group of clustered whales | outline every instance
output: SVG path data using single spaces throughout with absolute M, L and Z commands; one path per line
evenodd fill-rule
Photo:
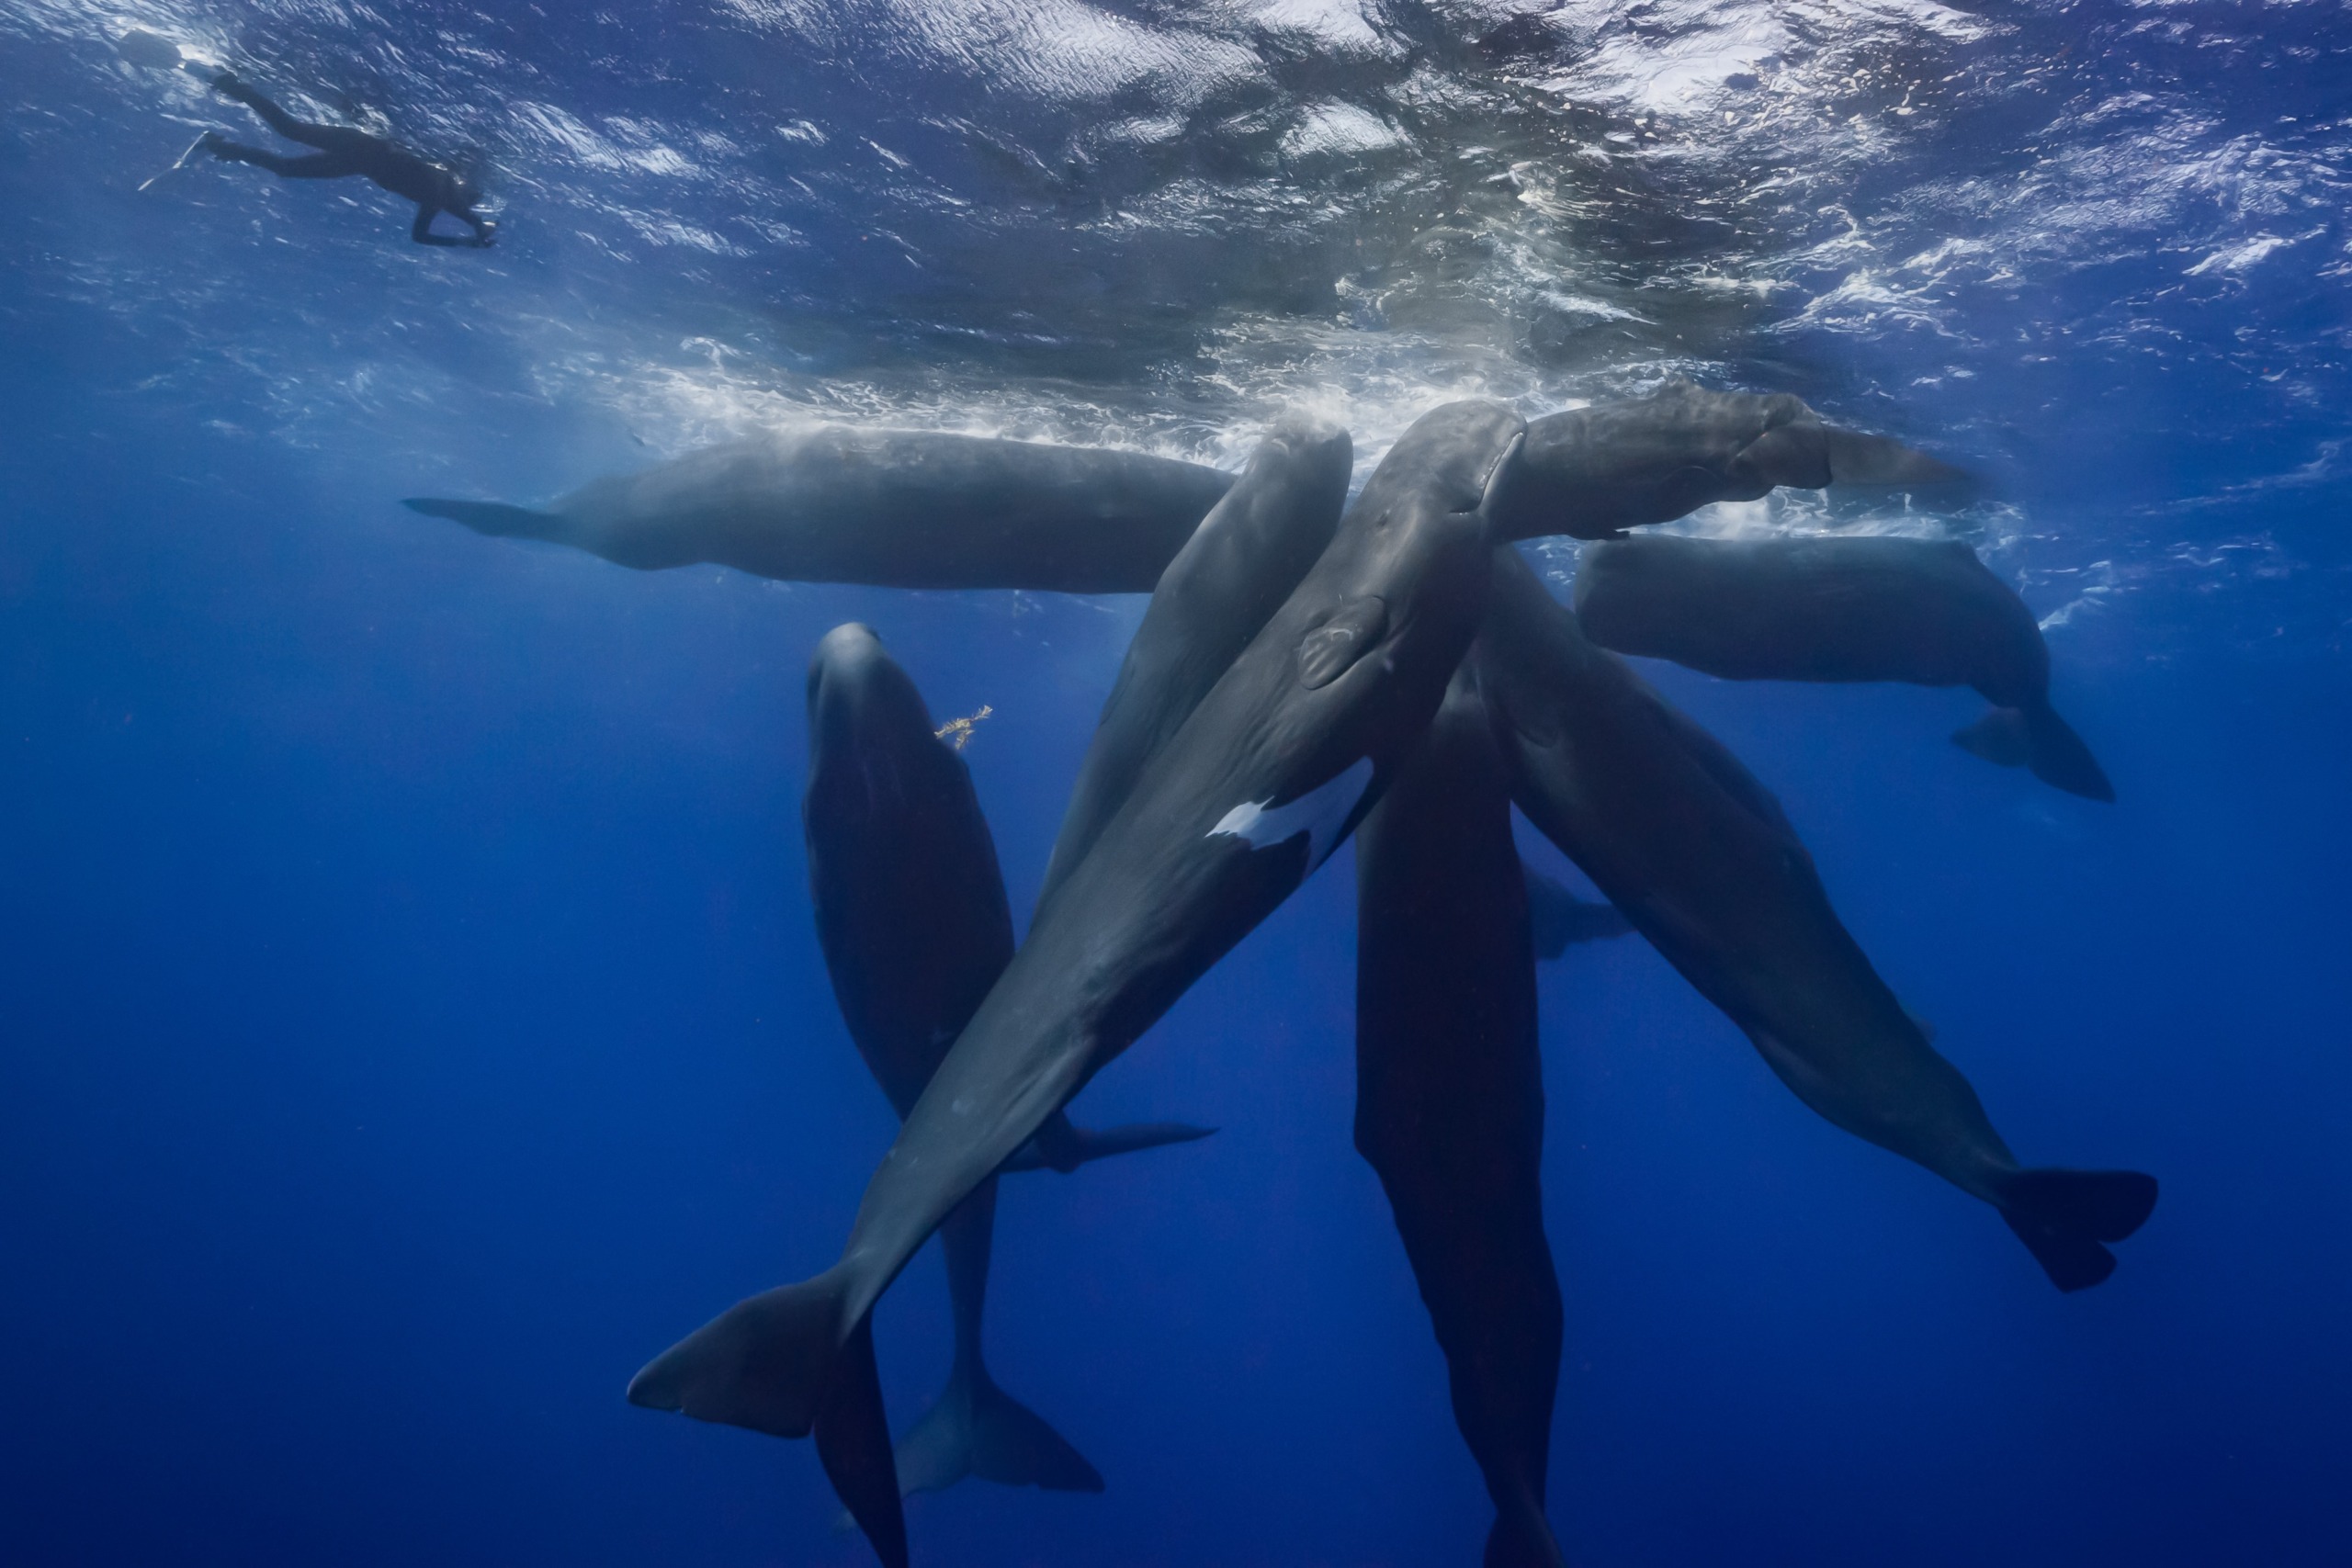
M 1081 1131 L 1063 1108 L 1353 833 L 1359 877 L 1356 1145 L 1380 1176 L 1449 1368 L 1453 1413 L 1495 1503 L 1488 1568 L 1562 1562 L 1543 1503 L 1563 1314 L 1541 1212 L 1542 1094 L 1534 964 L 1574 940 L 1634 929 L 1748 1036 L 1776 1074 L 1819 1114 L 1993 1204 L 2061 1291 L 2098 1284 L 2157 1196 L 2144 1174 L 2020 1168 L 1962 1075 L 1938 1053 L 1838 919 L 1806 851 L 1769 790 L 1611 651 L 1658 656 L 1728 678 L 1971 684 L 1996 705 L 1955 740 L 2077 795 L 2113 798 L 2097 761 L 2047 702 L 2048 656 L 2033 615 L 1962 544 L 1871 536 L 1724 541 L 1623 532 L 1785 486 L 1937 484 L 1954 473 L 1891 440 L 1827 426 L 1794 397 L 1712 392 L 1678 381 L 1649 397 L 1527 420 L 1495 402 L 1454 401 L 1414 423 L 1349 504 L 1352 446 L 1345 432 L 1295 416 L 1271 429 L 1238 475 L 1131 453 L 955 435 L 824 427 L 705 451 L 631 478 L 599 480 L 545 511 L 465 501 L 411 502 L 487 534 L 558 540 L 637 569 L 712 562 L 777 579 L 927 588 L 1151 593 L 1080 770 L 1025 942 L 1016 951 L 1001 874 L 965 765 L 872 630 L 845 625 L 821 639 L 808 681 L 812 756 L 803 814 L 820 941 L 848 1030 L 902 1120 L 833 1268 L 737 1304 L 650 1362 L 628 1386 L 632 1403 L 794 1438 L 812 1434 L 827 1475 L 885 1563 L 907 1561 L 901 1495 L 963 1478 L 1098 1490 L 1102 1480 L 1064 1439 L 989 1381 L 978 1331 L 999 1174 L 1200 1136 L 1179 1124 Z M 956 1330 L 949 1385 L 893 1454 L 870 1337 L 875 1302 L 934 1230 L 944 1235 Z M 1512 837 L 1513 805 L 1592 880 L 1614 909 L 1589 906 L 1523 867 Z M 1557 534 L 1589 540 L 1569 609 L 1554 599 L 1515 543 Z

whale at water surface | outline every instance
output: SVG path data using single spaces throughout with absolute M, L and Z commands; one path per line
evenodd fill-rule
M 1512 484 L 1498 498 L 1494 519 L 1500 535 L 1516 540 L 1557 534 L 1595 540 L 1619 537 L 1628 528 L 1672 521 L 1713 502 L 1759 500 L 1776 487 L 1815 489 L 1837 486 L 1945 490 L 1966 482 L 1963 472 L 1894 440 L 1826 424 L 1807 404 L 1792 395 L 1714 391 L 1678 378 L 1650 395 L 1550 414 L 1531 421 Z
M 642 570 L 708 562 L 781 581 L 849 582 L 912 589 L 1023 589 L 1085 593 L 1147 592 L 1234 477 L 1204 466 L 1133 452 L 946 434 L 820 424 L 706 448 L 634 475 L 595 479 L 543 510 L 487 502 L 420 497 L 404 502 L 414 511 L 459 522 L 483 535 L 550 540 Z
M 494 536 L 553 540 L 642 570 L 707 562 L 776 580 L 941 590 L 1018 589 L 1085 593 L 1148 592 L 1236 476 L 1203 466 L 1131 452 L 922 432 L 824 425 L 776 433 L 695 452 L 635 475 L 597 479 L 544 509 L 447 498 L 410 499 L 408 507 Z M 1793 396 L 1712 391 L 1679 380 L 1650 395 L 1536 418 L 1490 511 L 1498 537 L 1614 537 L 1626 527 L 1670 520 L 1711 501 L 1760 497 L 1777 485 L 1933 485 L 1958 479 L 1959 472 L 1887 438 L 1830 427 Z

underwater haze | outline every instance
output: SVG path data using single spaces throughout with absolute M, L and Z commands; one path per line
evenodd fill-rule
M 865 1565 L 809 1446 L 631 1408 L 630 1374 L 728 1303 L 827 1265 L 897 1122 L 846 1035 L 815 936 L 802 832 L 808 658 L 829 627 L 870 623 L 942 721 L 990 706 L 965 750 L 1021 924 L 1142 599 L 782 584 L 707 566 L 650 572 L 414 514 L 406 495 L 545 500 L 724 439 L 820 419 L 1120 446 L 1235 468 L 1285 408 L 1350 428 L 1358 480 L 1421 412 L 1471 395 L 1535 414 L 1691 380 L 1774 393 L 1931 452 L 1982 481 L 1949 503 L 1804 490 L 1706 508 L 1672 529 L 1723 537 L 1831 529 L 1965 539 L 2042 621 L 2060 707 L 2113 777 L 2116 805 L 2076 799 L 1947 743 L 1984 705 L 1965 690 L 1737 682 L 1640 665 L 1779 795 L 1854 937 L 1979 1090 L 2024 1162 L 2149 1170 L 2165 1195 L 2103 1286 L 2062 1296 L 1990 1210 L 1806 1111 L 1736 1030 L 1639 938 L 1579 945 L 1541 968 L 1546 1225 L 1566 1308 L 1548 1511 L 1577 1567 L 2338 1564 L 2350 1561 L 2352 838 L 2352 10 L 2340 1 L 1942 5 L 1928 0 L 668 0 L 640 5 L 0 0 L 0 1341 L 8 1345 L 0 1559 L 13 1564 Z M 915 1561 L 978 1568 L 1471 1564 L 1492 1516 L 1378 1180 L 1352 1147 L 1355 902 L 1340 853 L 1075 1102 L 1081 1122 L 1192 1121 L 1213 1139 L 1002 1183 L 987 1340 L 994 1373 L 1101 1470 L 1100 1496 L 967 1483 L 908 1503 Z M 226 66 L 307 117 L 371 126 L 479 171 L 500 230 L 489 250 L 411 245 L 408 205 L 370 186 L 200 161 L 140 189 L 207 128 L 266 142 L 252 115 L 121 39 L 135 28 Z M 948 1300 L 934 1247 L 883 1299 L 875 1331 L 894 1429 L 919 1416 L 948 1370 Z M 1577 878 L 1522 822 L 1531 862 Z M 1577 547 L 1535 552 L 1565 585 Z

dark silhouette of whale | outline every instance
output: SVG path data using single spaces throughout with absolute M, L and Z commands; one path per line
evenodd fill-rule
M 1617 538 L 1626 528 L 1671 521 L 1712 502 L 1758 500 L 1775 487 L 1822 488 L 1831 484 L 1921 488 L 1963 482 L 1962 472 L 1885 437 L 1830 427 L 1795 396 L 1711 391 L 1677 378 L 1651 396 L 1549 414 L 1531 422 L 1514 485 L 1498 502 L 1495 520 L 1501 535 L 1514 539 L 1562 534 L 1588 539 Z
M 1511 837 L 1510 789 L 1481 701 L 1465 666 L 1428 729 L 1355 834 L 1358 921 L 1355 1145 L 1379 1175 L 1448 1367 L 1453 1413 L 1498 1511 L 1483 1553 L 1486 1568 L 1562 1568 L 1563 1556 L 1544 1513 L 1546 1465 L 1563 1331 L 1561 1297 L 1544 1225 L 1540 1176 L 1544 1108 L 1528 882 Z
M 946 1052 L 1014 953 L 1013 932 L 1000 864 L 964 759 L 937 736 L 918 690 L 868 627 L 849 623 L 820 640 L 807 678 L 812 762 L 802 814 L 819 936 L 840 1009 L 861 1055 L 901 1118 L 912 1109 Z M 945 1389 L 896 1450 L 901 1494 L 945 1488 L 970 1473 L 1001 1483 L 1099 1492 L 1102 1476 L 1047 1425 L 997 1387 L 982 1359 L 981 1326 L 998 1186 L 991 1175 L 941 1224 L 955 1324 L 955 1359 Z M 1204 1137 L 1212 1130 L 1178 1124 L 1144 1124 L 1092 1133 L 1076 1128 L 1057 1111 L 1035 1141 L 1062 1153 L 1064 1169 L 1102 1156 Z
M 2115 1268 L 2105 1244 L 2129 1236 L 2146 1218 L 2157 1196 L 2154 1179 L 2135 1172 L 2022 1169 L 1990 1123 L 1973 1088 L 1934 1048 L 1837 919 L 1809 856 L 1770 794 L 1717 741 L 1663 701 L 1615 656 L 1593 646 L 1513 549 L 1500 551 L 1487 617 L 1473 658 L 1518 805 L 1691 984 L 1746 1032 L 1779 1077 L 1810 1106 L 1836 1125 L 1915 1161 L 1996 1208 L 2062 1291 L 2097 1285 Z
M 1295 415 L 1278 422 L 1257 446 L 1242 474 L 1163 570 L 1125 656 L 1067 806 L 1037 903 L 1041 910 L 1086 854 L 1148 764 L 1285 601 L 1329 546 L 1341 517 L 1351 471 L 1352 444 L 1344 430 Z
M 1592 641 L 1619 652 L 1663 658 L 1725 679 L 1833 682 L 1892 681 L 1935 686 L 1969 684 L 1995 705 L 1994 711 L 1952 737 L 1963 749 L 2004 765 L 2023 764 L 2053 786 L 2087 798 L 2112 802 L 2114 789 L 2086 745 L 2049 705 L 2049 653 L 2036 619 L 2016 592 L 1989 571 L 1965 543 L 1883 536 L 1789 537 L 1749 541 L 1648 536 L 1595 546 L 1582 559 L 1574 590 L 1575 613 Z
M 773 579 L 925 589 L 1022 588 L 1084 593 L 1147 592 L 1233 478 L 1214 468 L 1129 452 L 939 434 L 822 425 L 707 448 L 632 476 L 596 479 L 543 511 L 486 502 L 414 498 L 404 504 L 488 535 L 559 541 L 640 570 L 710 562 Z
M 1385 458 L 1315 566 L 1162 749 L 1037 919 L 1027 941 L 946 1056 L 870 1182 L 841 1260 L 818 1277 L 743 1301 L 655 1359 L 630 1383 L 631 1402 L 788 1437 L 814 1434 L 826 1472 L 888 1565 L 904 1563 L 904 1539 L 866 1321 L 874 1303 L 944 1216 L 1291 893 L 1347 834 L 1429 721 L 1478 626 L 1491 574 L 1487 501 L 1523 436 L 1523 422 L 1498 405 L 1457 402 L 1425 414 Z

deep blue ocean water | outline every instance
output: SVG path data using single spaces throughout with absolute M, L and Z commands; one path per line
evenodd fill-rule
M 1701 513 L 1699 532 L 1838 525 L 1968 537 L 2046 619 L 2059 700 L 2120 790 L 2101 807 L 1955 752 L 1967 693 L 1727 683 L 1645 670 L 1780 793 L 1851 929 L 2030 1161 L 2146 1168 L 2165 1197 L 2106 1286 L 2062 1298 L 1988 1210 L 1817 1120 L 1639 939 L 1578 949 L 1543 970 L 1548 1224 L 1568 1311 L 1550 1512 L 1579 1565 L 2351 1562 L 2352 1253 L 2348 773 L 2352 773 L 2352 15 L 2341 5 L 1523 0 L 672 0 L 642 6 L 0 3 L 0 1562 L 30 1564 L 862 1564 L 808 1448 L 629 1408 L 629 1373 L 726 1303 L 830 1261 L 893 1120 L 842 1032 L 813 936 L 800 832 L 805 660 L 838 621 L 874 623 L 944 716 L 994 705 L 967 752 L 1023 917 L 1138 602 L 776 585 L 707 568 L 647 574 L 414 516 L 403 494 L 542 498 L 732 434 L 817 416 L 1114 444 L 1230 464 L 1285 403 L 1346 419 L 1364 467 L 1426 406 L 1474 391 L 1538 412 L 1690 374 L 1904 436 L 1984 475 L 1986 498 L 1947 515 L 1804 493 Z M 1489 1515 L 1377 1182 L 1351 1148 L 1353 890 L 1342 853 L 1084 1095 L 1081 1117 L 1216 1122 L 1211 1142 L 1005 1185 L 989 1324 L 994 1370 L 1104 1472 L 1101 1497 L 966 1485 L 910 1505 L 917 1562 L 964 1564 L 1467 1564 Z M 491 252 L 414 248 L 391 197 L 207 164 L 135 191 L 207 125 L 266 141 L 243 111 L 114 49 L 138 25 L 324 116 L 363 116 L 487 170 L 503 229 Z M 886 1393 L 903 1426 L 945 1371 L 945 1292 L 926 1255 L 879 1312 Z

